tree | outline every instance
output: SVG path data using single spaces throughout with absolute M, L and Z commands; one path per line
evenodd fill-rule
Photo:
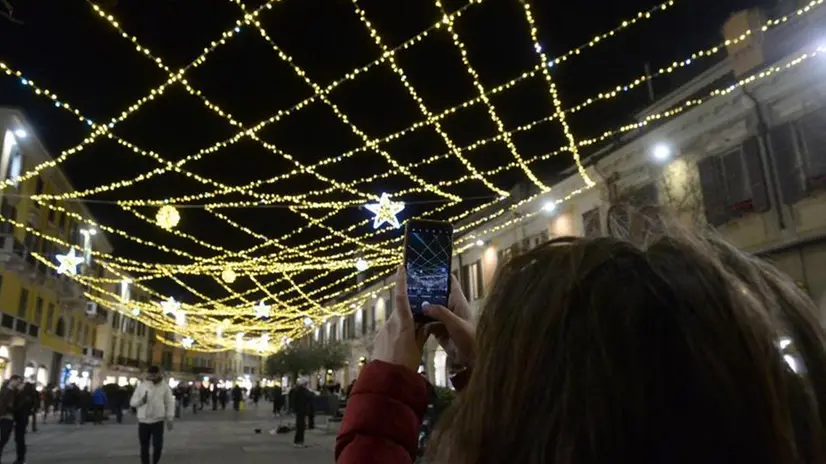
M 300 375 L 308 375 L 323 369 L 338 370 L 345 366 L 350 354 L 349 344 L 341 342 L 331 342 L 324 344 L 315 344 L 295 343 L 268 357 L 266 363 L 267 370 L 270 375 L 289 375 L 294 382 Z
M 318 356 L 318 350 L 311 346 L 300 343 L 295 343 L 268 357 L 266 364 L 268 373 L 272 375 L 283 375 L 290 376 L 294 383 L 300 375 L 305 375 L 317 371 L 320 367 L 320 359 Z
M 326 370 L 337 370 L 343 368 L 349 360 L 351 352 L 350 345 L 343 342 L 338 341 L 328 343 L 321 346 L 319 352 L 320 363 L 322 368 Z

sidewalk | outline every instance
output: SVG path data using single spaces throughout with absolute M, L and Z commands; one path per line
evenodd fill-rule
M 262 403 L 257 410 L 253 408 L 241 412 L 204 410 L 195 415 L 189 410 L 175 424 L 174 431 L 166 432 L 163 463 L 210 464 L 307 463 L 305 464 L 332 463 L 335 435 L 323 433 L 326 417 L 317 417 L 317 429 L 307 431 L 306 438 L 307 449 L 295 449 L 292 445 L 293 433 L 271 435 L 267 433 L 281 422 L 294 423 L 294 418 L 287 416 L 277 419 L 272 416 L 270 404 Z M 119 461 L 138 462 L 138 444 L 135 418 L 128 414 L 121 425 L 111 419 L 98 427 L 89 422 L 80 427 L 51 423 L 43 425 L 38 432 L 27 434 L 28 464 L 50 463 L 67 464 L 101 464 Z M 12 439 L 3 454 L 4 462 L 10 462 L 15 457 Z M 261 433 L 254 433 L 259 428 Z

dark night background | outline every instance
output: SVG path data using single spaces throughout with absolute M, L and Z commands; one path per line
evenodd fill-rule
M 10 0 L 22 25 L 0 19 L 0 59 L 52 91 L 96 121 L 107 121 L 168 77 L 81 0 Z M 673 6 L 551 69 L 565 108 L 640 76 L 647 61 L 654 70 L 721 42 L 720 27 L 731 12 L 758 4 L 759 0 L 677 0 Z M 251 125 L 314 94 L 275 53 L 254 28 L 247 28 L 185 76 L 190 84 L 246 125 Z M 347 0 L 284 0 L 258 17 L 270 36 L 322 88 L 351 70 L 377 59 L 380 53 Z M 227 0 L 108 0 L 99 4 L 174 70 L 185 66 L 242 16 L 238 5 Z M 175 161 L 238 132 L 176 84 L 161 98 L 152 101 L 112 131 L 120 137 Z M 455 24 L 486 89 L 507 81 L 539 63 L 518 0 L 487 0 L 471 7 Z M 334 90 L 329 97 L 371 138 L 400 130 L 423 118 L 397 77 L 385 63 Z M 621 2 L 595 1 L 532 2 L 542 47 L 553 58 L 657 4 L 652 0 L 629 0 Z M 437 30 L 421 43 L 395 56 L 433 114 L 478 96 L 447 33 Z M 324 103 L 317 102 L 258 133 L 260 137 L 308 164 L 363 145 Z M 0 105 L 21 107 L 32 120 L 38 135 L 54 156 L 88 136 L 88 127 L 5 74 L 0 74 Z M 231 147 L 187 165 L 186 169 L 233 186 L 291 170 L 291 164 L 247 138 Z M 77 190 L 136 176 L 159 166 L 107 139 L 100 140 L 62 165 Z M 431 0 L 365 0 L 358 2 L 391 49 L 438 21 L 441 15 Z M 633 113 L 650 103 L 644 85 L 614 100 L 599 102 L 567 119 L 576 138 L 589 138 L 633 120 Z M 545 80 L 537 76 L 491 98 L 508 130 L 550 114 L 552 109 Z M 142 221 L 114 205 L 89 204 L 98 221 L 151 240 L 207 257 L 215 253 Z M 180 230 L 237 251 L 259 242 L 200 209 L 183 209 Z M 156 199 L 202 191 L 206 187 L 178 174 L 168 173 L 129 188 L 95 196 L 96 200 Z M 232 219 L 270 237 L 284 235 L 307 221 L 286 209 L 221 209 Z M 442 120 L 442 125 L 459 147 L 496 134 L 484 105 L 479 104 Z M 447 150 L 445 144 L 431 127 L 381 146 L 404 165 Z M 344 182 L 391 169 L 376 152 L 365 151 L 344 162 L 320 169 L 322 174 Z M 562 130 L 555 122 L 513 136 L 523 158 L 551 151 L 563 144 Z M 514 159 L 502 142 L 465 154 L 480 171 L 491 169 Z M 110 235 L 118 255 L 147 261 L 180 262 L 173 257 Z M 454 157 L 422 168 L 416 174 L 432 181 L 459 178 L 468 172 Z M 309 174 L 262 188 L 266 192 L 296 194 L 329 186 Z M 702 60 L 684 69 L 653 81 L 656 93 L 662 95 L 715 62 Z M 403 175 L 356 187 L 369 193 L 394 192 L 415 185 Z M 569 153 L 531 166 L 541 178 L 550 179 L 572 163 Z M 366 212 L 352 207 L 335 215 L 327 224 L 340 229 L 370 216 Z M 448 189 L 466 198 L 493 195 L 480 181 L 471 181 Z M 490 179 L 505 190 L 527 179 L 521 171 L 512 168 Z M 205 277 L 185 280 L 215 298 L 227 293 Z M 323 229 L 313 228 L 286 242 L 295 245 L 330 234 Z M 170 282 L 158 282 L 158 290 L 187 301 L 184 291 Z M 410 204 L 402 216 L 412 217 L 435 204 Z M 445 218 L 485 201 L 477 198 L 447 211 Z M 431 194 L 405 197 L 405 202 L 435 200 Z M 240 291 L 253 285 L 241 277 L 233 287 Z M 343 192 L 323 199 L 348 200 L 356 197 Z M 444 3 L 450 12 L 466 4 L 456 0 Z M 246 200 L 250 197 L 227 195 L 216 201 Z M 256 9 L 263 0 L 247 0 L 248 10 Z M 141 213 L 154 218 L 155 208 L 141 208 Z M 359 236 L 372 230 L 366 226 L 353 232 Z M 306 210 L 309 215 L 320 216 L 328 211 Z M 307 271 L 296 278 L 301 281 L 313 276 Z

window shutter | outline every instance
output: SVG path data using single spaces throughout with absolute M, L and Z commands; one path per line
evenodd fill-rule
M 754 212 L 764 212 L 770 210 L 770 205 L 767 187 L 765 182 L 764 169 L 760 153 L 760 146 L 758 138 L 755 136 L 745 140 L 743 147 L 743 155 L 748 176 L 751 194 L 752 206 Z
M 718 226 L 724 224 L 728 218 L 725 209 L 725 195 L 718 165 L 718 157 L 710 156 L 699 161 L 697 164 L 699 174 L 705 212 L 708 223 L 713 226 Z
M 599 237 L 602 233 L 602 223 L 600 222 L 599 211 L 599 206 L 582 213 L 582 229 L 586 237 Z
M 800 119 L 799 123 L 799 127 L 804 139 L 806 147 L 806 170 L 807 178 L 818 184 L 826 183 L 826 110 L 822 109 L 809 114 Z
M 725 204 L 729 211 L 741 211 L 742 206 L 751 200 L 747 185 L 746 175 L 743 164 L 742 150 L 739 148 L 722 156 L 722 160 L 724 179 Z
M 772 150 L 772 156 L 778 175 L 779 189 L 782 195 L 784 203 L 789 204 L 796 203 L 804 197 L 805 193 L 803 178 L 802 167 L 794 143 L 792 128 L 790 124 L 785 124 L 771 129 L 770 134 L 770 138 Z

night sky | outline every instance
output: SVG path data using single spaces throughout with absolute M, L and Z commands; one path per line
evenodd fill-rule
M 96 122 L 108 121 L 169 77 L 81 0 L 10 0 L 20 25 L 0 18 L 0 60 L 56 93 Z M 674 6 L 551 69 L 565 108 L 640 76 L 647 62 L 655 69 L 721 42 L 720 27 L 731 12 L 758 4 L 759 0 L 677 0 Z M 300 79 L 253 27 L 247 27 L 185 76 L 189 83 L 248 127 L 313 95 L 313 90 Z M 321 88 L 381 56 L 349 0 L 283 0 L 258 16 L 269 36 Z M 229 0 L 108 0 L 98 3 L 174 71 L 187 65 L 243 15 L 238 5 Z M 117 136 L 174 162 L 239 132 L 177 84 L 112 129 Z M 539 64 L 519 1 L 489 0 L 469 6 L 455 25 L 485 88 L 496 87 Z M 396 75 L 385 63 L 338 87 L 328 97 L 365 133 L 374 138 L 401 130 L 424 118 Z M 653 0 L 532 2 L 543 49 L 554 58 L 656 5 Z M 478 95 L 449 36 L 442 30 L 395 56 L 430 111 L 436 114 Z M 364 144 L 319 100 L 258 132 L 260 138 L 308 165 Z M 205 186 L 179 174 L 167 173 L 128 188 L 91 196 L 90 210 L 100 222 L 197 255 L 211 256 L 216 253 L 168 233 L 105 201 L 162 198 L 204 191 Z M 197 174 L 232 186 L 288 172 L 293 165 L 246 137 L 238 143 L 184 166 Z M 87 137 L 89 128 L 5 74 L 0 74 L 0 106 L 18 106 L 30 117 L 42 141 L 54 155 Z M 134 177 L 159 165 L 103 138 L 61 165 L 77 190 Z M 362 0 L 357 2 L 391 49 L 437 22 L 443 13 L 429 0 Z M 644 86 L 608 102 L 600 102 L 567 118 L 576 139 L 588 138 L 633 121 L 633 114 L 650 103 Z M 551 115 L 547 83 L 538 75 L 490 98 L 507 129 Z M 248 248 L 261 242 L 198 208 L 183 209 L 180 230 L 232 250 Z M 281 236 L 306 223 L 306 219 L 282 207 L 219 210 L 233 220 L 269 237 Z M 459 147 L 497 134 L 484 105 L 479 104 L 442 119 L 442 127 Z M 429 126 L 381 146 L 403 165 L 446 151 L 446 144 Z M 375 151 L 367 150 L 343 162 L 320 168 L 320 174 L 345 183 L 392 169 Z M 555 121 L 515 135 L 512 139 L 524 158 L 552 151 L 564 144 L 561 128 Z M 449 217 L 495 197 L 479 180 L 448 187 L 448 191 L 469 199 L 436 217 Z M 504 143 L 494 143 L 465 155 L 478 170 L 487 171 L 513 160 Z M 260 188 L 264 192 L 293 195 L 330 186 L 308 173 Z M 468 173 L 459 161 L 452 157 L 415 170 L 415 174 L 432 182 L 459 178 Z M 118 255 L 150 262 L 182 262 L 179 258 L 111 236 Z M 716 61 L 700 60 L 683 70 L 653 81 L 656 94 L 663 95 Z M 382 180 L 358 185 L 359 191 L 394 193 L 416 185 L 399 172 Z M 541 178 L 549 180 L 573 163 L 569 153 L 530 166 Z M 403 197 L 409 204 L 403 217 L 412 217 L 439 204 L 439 198 L 430 193 Z M 327 223 L 338 230 L 370 216 L 356 206 L 335 214 Z M 489 179 L 504 190 L 528 179 L 522 171 L 511 168 Z M 224 297 L 227 293 L 207 277 L 187 277 L 185 281 L 212 297 Z M 330 234 L 314 226 L 285 242 L 295 246 Z M 169 281 L 157 281 L 155 288 L 185 301 L 194 299 Z M 341 191 L 314 198 L 318 201 L 353 200 L 355 195 Z M 242 201 L 250 198 L 235 193 L 207 201 Z M 463 7 L 466 2 L 455 0 L 444 3 L 449 12 Z M 264 1 L 247 0 L 247 11 L 255 11 Z M 241 278 L 232 288 L 240 291 L 252 285 Z M 305 213 L 318 218 L 329 211 L 313 209 Z M 374 241 L 402 234 L 390 229 Z M 352 232 L 356 237 L 371 231 L 367 225 Z M 140 208 L 141 213 L 154 218 L 155 208 Z M 312 277 L 312 271 L 295 277 L 300 282 Z M 334 252 L 353 249 L 347 244 Z

